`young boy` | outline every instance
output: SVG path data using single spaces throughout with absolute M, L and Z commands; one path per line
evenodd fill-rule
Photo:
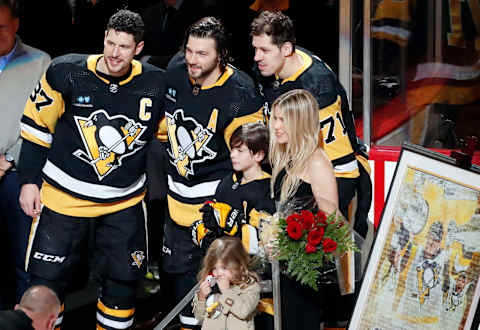
M 214 201 L 206 202 L 202 209 L 203 219 L 192 223 L 192 238 L 195 244 L 203 248 L 208 248 L 208 246 L 216 237 L 225 235 L 236 236 L 241 236 L 244 247 L 249 254 L 258 254 L 258 240 L 257 229 L 261 218 L 276 211 L 274 202 L 270 197 L 270 175 L 262 170 L 262 164 L 268 160 L 268 130 L 262 123 L 249 123 L 238 127 L 233 133 L 230 140 L 230 156 L 234 173 L 223 178 L 216 191 Z

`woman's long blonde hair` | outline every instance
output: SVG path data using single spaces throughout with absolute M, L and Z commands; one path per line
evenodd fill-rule
M 197 281 L 202 282 L 213 269 L 218 261 L 221 261 L 226 267 L 232 271 L 235 277 L 231 283 L 235 285 L 248 285 L 255 281 L 259 281 L 258 275 L 249 269 L 250 263 L 250 256 L 245 250 L 240 239 L 237 237 L 222 236 L 224 237 L 217 238 L 210 246 L 202 262 L 202 266 L 200 271 L 197 275 Z
M 307 161 L 313 154 L 317 148 L 322 146 L 323 141 L 320 129 L 318 104 L 315 98 L 308 91 L 300 89 L 296 89 L 285 93 L 278 97 L 274 102 L 272 106 L 272 117 L 276 111 L 283 116 L 284 124 L 288 134 L 288 142 L 284 144 L 278 143 L 275 134 L 271 120 L 270 123 L 270 143 L 269 158 L 272 168 L 271 190 L 272 198 L 274 195 L 274 185 L 279 173 L 282 169 L 286 169 L 286 174 L 281 184 L 280 199 L 281 203 L 294 196 L 300 183 L 300 176 L 304 171 L 308 163 Z

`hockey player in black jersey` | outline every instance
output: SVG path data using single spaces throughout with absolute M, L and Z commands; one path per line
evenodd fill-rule
M 251 24 L 252 45 L 255 51 L 254 59 L 256 63 L 255 71 L 258 75 L 258 88 L 264 99 L 265 106 L 269 108 L 275 99 L 286 92 L 295 89 L 304 89 L 310 92 L 316 99 L 319 105 L 319 118 L 324 139 L 324 150 L 334 166 L 338 189 L 340 211 L 350 219 L 349 206 L 353 198 L 357 193 L 357 208 L 355 216 L 355 230 L 365 236 L 367 232 L 367 217 L 371 202 L 372 192 L 367 155 L 362 151 L 362 147 L 356 135 L 353 117 L 349 107 L 345 90 L 327 64 L 309 51 L 296 46 L 295 41 L 295 33 L 291 19 L 280 12 L 263 11 Z M 266 114 L 268 119 L 270 114 L 267 109 Z M 346 315 L 341 317 L 350 317 Z
M 97 306 L 97 329 L 127 329 L 133 324 L 137 280 L 144 276 L 146 259 L 144 214 L 142 203 L 146 190 L 145 160 L 146 144 L 156 136 L 162 114 L 164 101 L 164 71 L 132 59 L 142 51 L 144 25 L 139 15 L 127 10 L 121 10 L 110 18 L 105 32 L 104 51 L 101 55 L 85 55 L 71 54 L 54 59 L 27 102 L 21 122 L 23 144 L 21 154 L 20 176 L 22 185 L 20 203 L 25 213 L 34 218 L 27 259 L 28 270 L 32 277 L 32 284 L 44 284 L 54 289 L 63 302 L 82 258 L 88 256 L 85 252 L 89 238 L 95 236 L 94 257 L 95 272 L 101 280 L 101 290 Z M 37 185 L 40 175 L 43 179 L 40 190 Z M 59 316 L 58 329 L 63 318 Z
M 201 250 L 193 244 L 189 227 L 194 221 L 201 218 L 200 209 L 204 202 L 212 198 L 222 178 L 231 171 L 228 147 L 231 135 L 236 128 L 245 123 L 263 120 L 262 103 L 256 93 L 252 79 L 229 64 L 229 51 L 227 45 L 227 35 L 221 22 L 213 17 L 205 17 L 190 26 L 187 30 L 182 51 L 173 58 L 167 67 L 166 76 L 165 118 L 168 137 L 167 151 L 169 155 L 167 203 L 168 211 L 165 225 L 162 266 L 168 284 L 173 290 L 175 301 L 179 301 L 196 283 L 196 276 L 201 258 Z M 200 327 L 190 310 L 180 313 L 180 320 L 184 328 Z

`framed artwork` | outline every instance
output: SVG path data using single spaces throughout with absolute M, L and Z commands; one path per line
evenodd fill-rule
M 404 144 L 397 165 L 365 272 L 353 314 L 348 329 L 367 329 L 371 330 L 402 329 L 470 329 L 480 294 L 479 278 L 480 274 L 480 167 L 474 165 L 467 169 L 457 166 L 453 159 L 415 145 Z

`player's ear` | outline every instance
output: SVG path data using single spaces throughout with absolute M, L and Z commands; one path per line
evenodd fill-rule
M 143 50 L 144 45 L 144 41 L 140 41 L 136 46 L 135 51 L 135 55 L 139 55 L 142 50 Z
M 288 42 L 284 42 L 280 48 L 282 55 L 285 57 L 292 55 L 293 51 L 293 44 L 291 42 L 287 41 Z

